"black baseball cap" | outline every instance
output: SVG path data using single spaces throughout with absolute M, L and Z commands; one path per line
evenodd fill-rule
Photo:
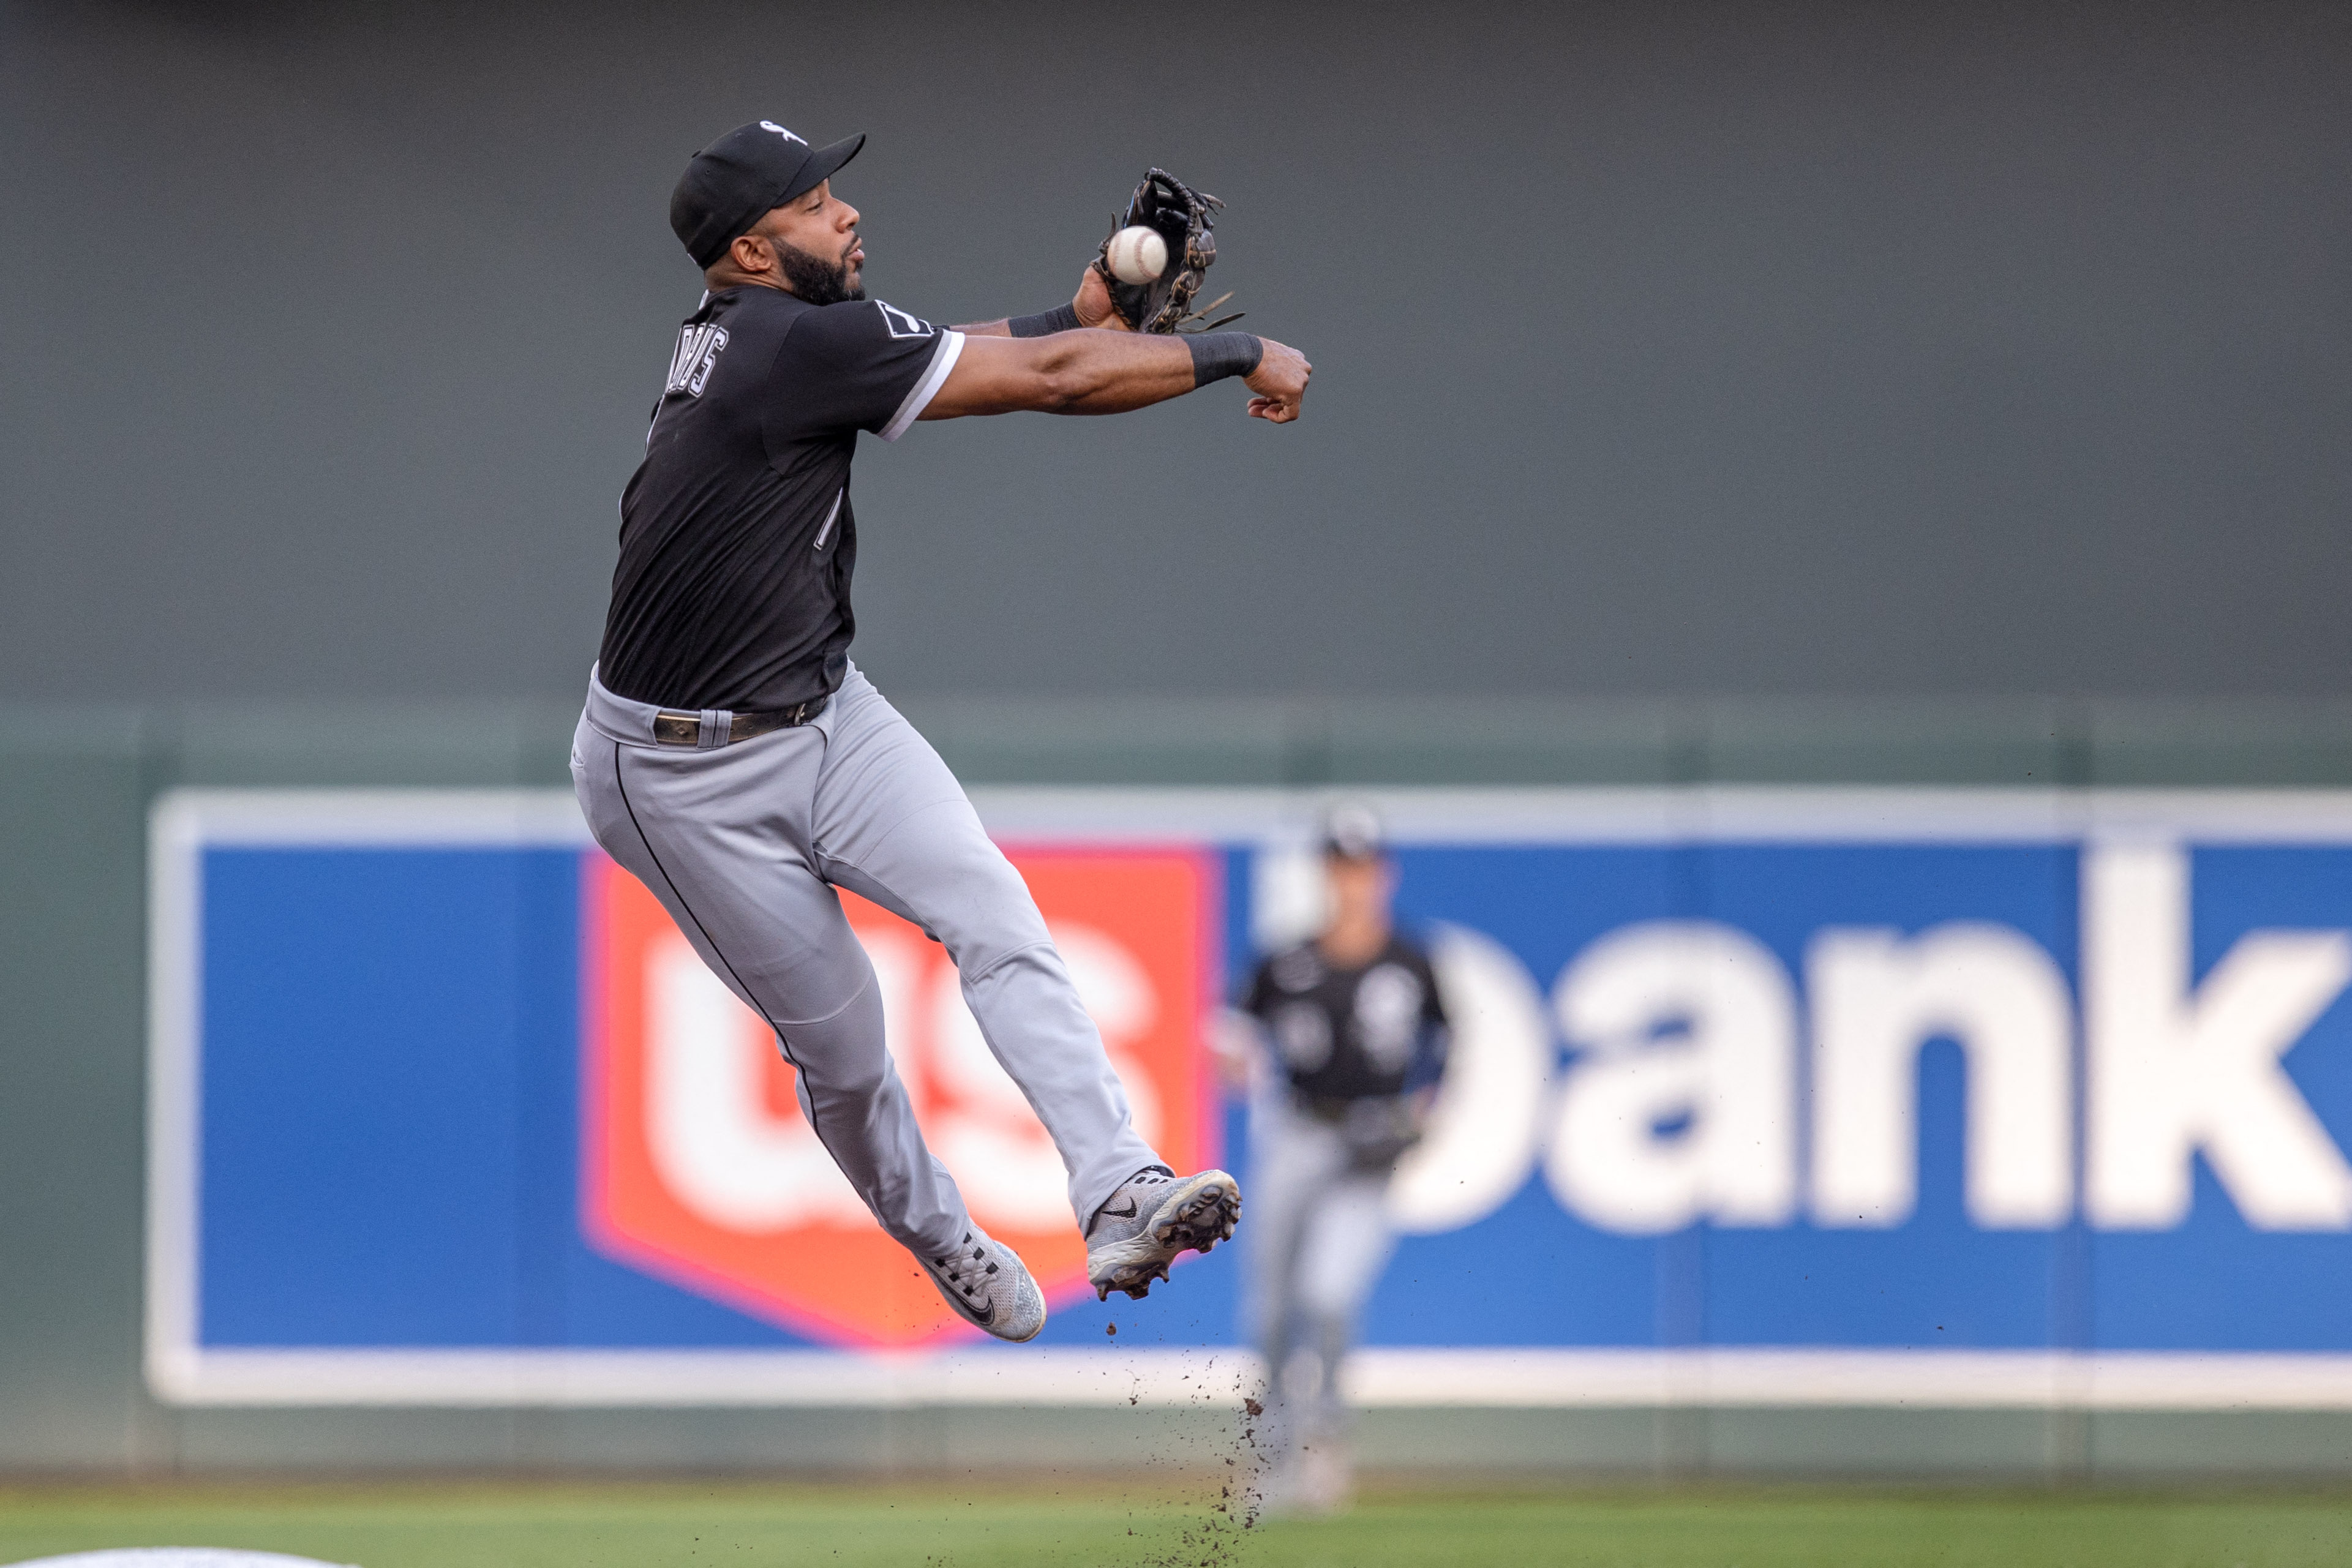
M 810 191 L 846 163 L 863 148 L 863 133 L 818 148 L 776 121 L 763 119 L 730 131 L 693 156 L 673 191 L 669 210 L 670 225 L 698 266 L 707 268 L 723 255 L 732 239 L 750 230 L 766 213 Z

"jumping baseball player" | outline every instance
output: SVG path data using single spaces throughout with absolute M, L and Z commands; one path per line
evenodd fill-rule
M 958 1313 L 997 1338 L 1030 1340 L 1045 1323 L 1043 1297 L 1019 1257 L 973 1223 L 954 1180 L 928 1149 L 886 1049 L 879 991 L 834 890 L 846 887 L 916 924 L 945 945 L 989 1046 L 1060 1149 L 1097 1291 L 1143 1296 L 1176 1256 L 1231 1236 L 1241 1204 L 1237 1184 L 1221 1170 L 1177 1177 L 1135 1132 L 1125 1094 L 1023 880 L 993 845 L 950 770 L 848 659 L 857 525 L 849 485 L 859 431 L 895 442 L 920 421 L 1024 411 L 1103 414 L 1140 408 L 1236 376 L 1252 391 L 1248 413 L 1278 424 L 1297 419 L 1310 367 L 1293 349 L 1241 332 L 1163 335 L 1181 318 L 1213 250 L 1205 232 L 1206 202 L 1157 172 L 1137 199 L 1176 241 L 1163 277 L 1140 289 L 1091 265 L 1071 303 L 1041 315 L 947 329 L 865 295 L 858 214 L 829 186 L 865 138 L 815 147 L 775 120 L 732 130 L 691 159 L 670 200 L 670 225 L 704 276 L 706 293 L 681 328 L 639 467 L 622 495 L 620 548 L 608 620 L 571 759 L 577 791 L 597 841 L 655 893 L 712 969 L 775 1030 L 811 1126 L 886 1232 L 908 1248 Z M 1192 226 L 1167 223 L 1181 192 Z
M 1239 1004 L 1255 1048 L 1251 1125 L 1254 1207 L 1246 1310 L 1270 1373 L 1267 1408 L 1259 1427 L 1260 1500 L 1274 1510 L 1325 1511 L 1343 1503 L 1351 1484 L 1339 1374 L 1360 1311 L 1394 1247 L 1385 1205 L 1395 1164 L 1421 1134 L 1444 1065 L 1449 1034 L 1430 957 L 1393 924 L 1394 873 L 1375 816 L 1361 807 L 1340 807 L 1328 816 L 1322 842 L 1329 915 L 1314 939 L 1270 956 L 1257 968 Z

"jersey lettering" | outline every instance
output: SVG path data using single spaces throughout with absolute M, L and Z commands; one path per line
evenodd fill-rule
M 937 329 L 933 325 L 879 300 L 874 302 L 882 314 L 890 337 L 895 340 L 915 339 L 935 336 Z
M 718 357 L 730 340 L 726 329 L 708 324 L 698 326 L 689 324 L 682 328 L 666 385 L 666 392 L 684 392 L 698 398 L 702 394 Z

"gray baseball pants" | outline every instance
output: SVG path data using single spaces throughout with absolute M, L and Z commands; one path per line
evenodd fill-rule
M 1081 1227 L 1121 1183 L 1160 1158 L 1135 1131 L 1125 1093 L 1024 881 L 989 838 L 958 781 L 931 747 L 852 664 L 845 683 L 815 721 L 733 744 L 698 749 L 654 741 L 655 706 L 615 696 L 593 676 L 571 758 L 576 791 L 596 841 L 656 894 L 711 969 L 775 1030 L 813 1129 L 887 1235 L 925 1257 L 951 1249 L 971 1223 L 954 1181 L 927 1146 L 887 1049 L 878 984 L 834 889 L 845 887 L 917 925 L 946 946 L 988 1047 L 1025 1096 L 1066 1161 L 1071 1206 Z M 730 714 L 702 714 L 705 734 L 724 734 Z
M 1393 1252 L 1395 1237 L 1385 1209 L 1391 1174 L 1355 1169 L 1340 1128 L 1294 1109 L 1286 1087 L 1276 1083 L 1254 1093 L 1251 1107 L 1251 1225 L 1247 1232 L 1249 1278 L 1244 1301 L 1249 1336 L 1260 1346 L 1269 1371 L 1268 1407 L 1260 1450 L 1276 1465 L 1286 1461 L 1299 1444 L 1338 1437 L 1347 1417 L 1339 1375 L 1363 1306 Z

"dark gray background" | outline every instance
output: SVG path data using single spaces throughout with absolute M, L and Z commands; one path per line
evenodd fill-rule
M 0 1473 L 510 1469 L 1132 1469 L 1133 1413 L 165 1409 L 140 1374 L 144 821 L 165 786 L 562 786 L 569 716 L 599 631 L 620 489 L 695 278 L 662 222 L 668 185 L 691 149 L 749 117 L 876 139 L 842 186 L 866 211 L 877 292 L 935 319 L 1039 309 L 1066 296 L 1115 202 L 1157 160 L 1232 202 L 1216 282 L 1320 367 L 1306 423 L 1252 425 L 1233 387 L 1127 419 L 936 424 L 864 458 L 861 656 L 969 779 L 1249 784 L 1828 782 L 2352 786 L 2352 695 L 2336 567 L 2351 475 L 2352 11 L 2340 5 L 1135 8 L 0 5 Z M 1374 1411 L 1360 1434 L 1367 1461 L 1591 1474 L 1967 1475 L 2026 1480 L 2352 1475 L 2352 1417 L 2340 1413 L 2051 1411 Z
M 888 689 L 936 696 L 1202 695 L 2337 694 L 2348 688 L 2340 570 L 2352 434 L 2352 11 L 2341 5 L 1209 6 L 1196 13 L 965 6 L 0 6 L 0 699 L 554 698 L 576 691 L 598 636 L 621 486 L 695 277 L 664 225 L 666 193 L 687 152 L 731 123 L 768 114 L 813 137 L 873 132 L 840 189 L 865 210 L 875 292 L 937 319 L 1042 308 L 1066 296 L 1111 207 L 1147 162 L 1161 162 L 1231 203 L 1214 284 L 1318 366 L 1306 422 L 1281 431 L 1244 420 L 1238 388 L 1113 421 L 1004 420 L 930 426 L 861 455 L 861 660 Z

